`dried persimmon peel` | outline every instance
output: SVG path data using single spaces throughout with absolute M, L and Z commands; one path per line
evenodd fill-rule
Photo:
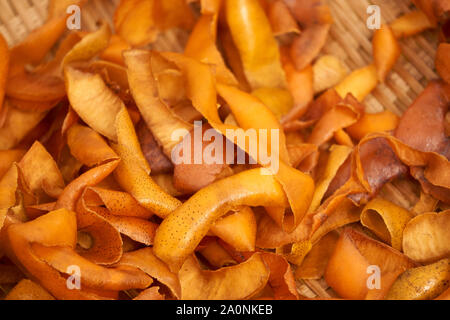
M 448 0 L 412 1 L 417 7 L 385 21 L 362 41 L 368 55 L 349 47 L 359 47 L 350 34 L 341 34 L 341 23 L 352 6 L 329 4 L 324 0 L 120 0 L 110 21 L 93 22 L 90 30 L 66 30 L 67 6 L 85 6 L 93 14 L 102 4 L 91 5 L 88 0 L 50 1 L 47 20 L 19 42 L 11 44 L 15 37 L 0 36 L 0 289 L 0 300 L 118 299 L 149 300 L 178 299 L 278 299 L 283 300 L 312 299 L 301 283 L 306 283 L 320 298 L 361 299 L 449 299 L 450 217 L 450 148 L 449 129 L 450 83 L 448 20 L 450 8 Z M 426 46 L 440 79 L 427 81 L 409 73 L 413 65 L 428 78 L 434 78 L 404 39 L 427 30 L 419 46 L 437 29 L 438 49 Z M 81 273 L 81 287 L 73 281 L 73 266 Z

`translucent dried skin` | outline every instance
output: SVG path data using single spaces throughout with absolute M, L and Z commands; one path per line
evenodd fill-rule
M 201 9 L 201 13 L 204 14 L 217 14 L 221 8 L 223 1 L 221 0 L 200 0 Z M 197 0 L 188 0 L 188 4 L 190 2 L 196 1 Z
M 149 286 L 152 282 L 151 278 L 141 271 L 134 268 L 119 267 L 115 268 L 107 268 L 99 266 L 77 255 L 73 249 L 69 247 L 45 246 L 38 243 L 31 243 L 31 250 L 40 260 L 44 261 L 56 270 L 62 273 L 66 273 L 69 266 L 78 265 L 83 276 L 83 281 L 86 286 L 101 290 L 109 290 L 113 291 L 126 290 L 133 288 L 138 288 L 143 289 Z
M 115 120 L 115 126 L 117 137 L 117 144 L 120 149 L 130 157 L 132 157 L 135 164 L 143 169 L 148 174 L 150 173 L 151 169 L 147 161 L 142 152 L 135 129 L 134 124 L 129 113 L 126 108 L 122 108 L 118 113 Z
M 124 106 L 123 102 L 108 88 L 102 79 L 98 74 L 85 73 L 69 66 L 65 68 L 65 77 L 67 94 L 72 107 L 80 117 L 85 122 L 96 131 L 113 141 L 117 140 L 114 123 L 117 114 Z
M 112 150 L 101 136 L 91 128 L 77 124 L 75 124 L 68 129 L 67 134 L 67 144 L 70 149 L 72 155 L 80 162 L 89 167 L 93 167 L 118 158 L 117 154 Z
M 352 149 L 346 146 L 333 145 L 330 149 L 330 154 L 326 166 L 322 175 L 316 184 L 313 199 L 309 208 L 308 212 L 314 212 L 319 206 L 324 196 L 328 189 L 330 184 L 336 175 L 339 169 L 350 155 L 352 151 Z
M 320 52 L 326 41 L 330 27 L 333 22 L 330 10 L 325 1 L 321 0 L 304 1 L 288 0 L 283 0 L 289 8 L 293 15 L 300 24 L 302 28 L 302 32 L 294 41 L 291 46 L 291 56 L 298 70 L 302 70 L 314 60 Z
M 231 71 L 227 67 L 220 52 L 216 47 L 217 27 L 217 15 L 203 14 L 198 20 L 194 28 L 186 45 L 184 52 L 186 56 L 193 58 L 201 62 L 214 65 L 216 69 L 216 76 L 218 81 L 224 83 L 232 85 L 237 85 L 237 81 Z
M 225 2 L 225 9 L 226 19 L 234 42 L 239 51 L 247 80 L 253 89 L 264 87 L 285 87 L 286 83 L 285 76 L 280 61 L 280 54 L 278 45 L 273 35 L 269 21 L 263 9 L 260 5 L 258 0 L 232 0 Z
M 342 101 L 343 98 L 333 89 L 329 89 L 321 95 L 308 106 L 304 115 L 300 115 L 294 112 L 294 108 L 290 114 L 283 119 L 283 123 L 301 117 L 300 119 L 306 122 L 310 122 L 310 125 L 314 124 L 318 120 L 329 110 L 337 104 Z
M 114 22 L 117 33 L 120 36 L 133 46 L 144 46 L 155 41 L 160 31 L 175 27 L 189 28 L 193 23 L 193 14 L 190 8 L 187 4 L 185 0 L 170 0 L 162 2 L 151 0 L 140 0 L 136 1 L 121 1 L 115 13 Z
M 153 53 L 142 50 L 132 50 L 124 53 L 125 62 L 128 68 L 128 75 L 131 91 L 133 96 L 145 122 L 168 157 L 171 157 L 172 148 L 180 141 L 173 141 L 171 138 L 173 132 L 178 129 L 190 131 L 192 126 L 176 116 L 170 108 L 161 100 L 159 91 L 153 70 L 152 62 L 153 58 Z M 158 67 L 159 60 L 155 60 L 155 67 Z
M 108 47 L 100 54 L 100 58 L 104 60 L 108 61 L 121 65 L 125 65 L 122 54 L 122 52 L 131 49 L 131 46 L 124 40 L 119 36 L 115 34 L 113 34 L 110 39 L 110 41 Z
M 287 55 L 287 53 L 283 53 L 287 57 L 283 59 L 283 66 L 286 76 L 288 88 L 293 98 L 294 102 L 294 106 L 288 114 L 292 114 L 295 110 L 295 116 L 300 117 L 306 112 L 308 104 L 313 100 L 314 92 L 313 84 L 314 80 L 314 74 L 312 66 L 307 66 L 300 71 L 295 67 L 291 59 Z
M 144 244 L 148 246 L 153 244 L 154 240 L 155 233 L 158 225 L 152 222 L 142 219 L 133 217 L 121 216 L 116 216 L 112 214 L 107 210 L 103 208 L 99 207 L 88 207 L 87 210 L 93 212 L 98 215 L 104 219 L 119 232 L 127 236 L 131 239 L 137 242 Z
M 20 168 L 22 176 L 30 191 L 34 193 L 38 197 L 43 197 L 44 193 L 54 198 L 58 198 L 61 194 L 65 186 L 63 178 L 55 161 L 43 146 L 39 142 L 35 142 L 18 164 L 18 168 Z
M 74 158 L 67 149 L 63 149 L 59 162 L 61 174 L 62 174 L 65 182 L 69 183 L 77 177 L 79 176 L 82 165 L 79 161 Z
M 375 198 L 368 203 L 364 208 L 361 214 L 361 223 L 372 231 L 381 239 L 385 242 L 390 243 L 393 248 L 402 251 L 402 246 L 403 232 L 407 223 L 415 216 L 407 210 L 381 198 Z
M 60 42 L 53 57 L 50 61 L 42 63 L 33 70 L 37 73 L 52 75 L 56 77 L 62 77 L 62 72 L 61 68 L 62 62 L 65 57 L 72 49 L 76 44 L 80 42 L 85 34 L 81 32 L 74 32 L 70 33 L 64 38 Z
M 84 37 L 76 44 L 73 47 L 64 57 L 61 64 L 61 68 L 64 69 L 68 64 L 79 61 L 88 61 L 106 49 L 109 43 L 111 35 L 111 31 L 109 27 L 105 22 L 96 32 L 90 33 Z
M 36 283 L 28 279 L 24 279 L 18 283 L 8 294 L 5 298 L 5 300 L 55 300 L 53 296 L 50 295 L 46 290 Z
M 450 89 L 449 85 L 441 81 L 433 81 L 427 87 L 403 115 L 395 132 L 395 136 L 410 146 L 416 149 L 424 152 L 433 153 L 433 157 L 437 158 L 444 165 L 448 165 L 448 161 L 443 160 L 450 158 L 450 141 L 447 135 L 445 118 L 449 105 Z M 431 178 L 430 174 L 426 175 L 426 169 L 415 167 L 411 167 L 411 173 L 420 183 L 425 192 L 444 202 L 449 203 L 450 199 L 448 191 L 448 170 L 437 164 L 435 166 L 436 170 L 435 177 Z M 439 182 L 434 182 L 429 179 L 436 179 L 439 174 Z M 438 157 L 438 154 L 442 155 L 442 159 Z
M 437 199 L 442 202 L 447 204 L 450 203 L 450 195 L 448 191 L 448 187 L 444 187 L 433 184 L 426 178 L 424 173 L 424 169 L 419 167 L 411 167 L 410 171 L 414 178 L 418 180 L 424 192 Z
M 212 268 L 220 268 L 236 264 L 236 262 L 226 250 L 219 244 L 217 240 L 213 238 L 211 241 L 207 241 L 205 245 L 200 248 L 196 251 L 201 254 L 201 255 L 208 263 Z
M 61 99 L 59 99 L 51 101 L 30 101 L 12 98 L 10 97 L 6 103 L 8 103 L 10 107 L 12 107 L 18 109 L 22 111 L 31 112 L 42 112 L 40 113 L 46 112 L 52 109 L 60 103 Z
M 242 205 L 256 206 L 265 205 L 281 207 L 286 206 L 286 198 L 280 184 L 271 176 L 261 175 L 261 169 L 253 169 L 218 181 L 199 191 L 180 207 L 169 215 L 162 223 L 158 229 L 155 237 L 154 250 L 155 254 L 169 265 L 172 270 L 179 270 L 185 259 L 191 254 L 214 223 L 222 216 L 232 209 Z
M 5 231 L 5 241 L 2 245 L 8 255 L 17 265 L 21 266 L 28 276 L 35 280 L 53 295 L 56 299 L 104 299 L 107 294 L 103 291 L 97 291 L 97 294 L 87 287 L 80 290 L 68 290 L 66 284 L 66 279 L 57 271 L 33 254 L 31 247 L 31 243 L 39 243 L 45 246 L 56 246 L 68 248 L 74 248 L 76 243 L 76 222 L 75 213 L 63 209 L 58 211 L 54 211 L 30 222 L 19 224 L 11 224 Z
M 123 231 L 109 219 L 111 215 L 107 209 L 99 208 L 90 202 L 93 200 L 87 195 L 93 195 L 92 189 L 86 188 L 76 204 L 77 220 L 77 226 L 79 231 L 89 235 L 91 240 L 92 244 L 81 248 L 76 248 L 81 256 L 97 264 L 110 265 L 119 261 L 123 252 L 123 243 L 120 232 Z
M 432 81 L 417 98 L 414 102 L 405 112 L 402 116 L 394 135 L 403 142 L 415 149 L 425 152 L 436 152 L 450 159 L 450 141 L 445 132 L 445 115 L 449 108 L 450 102 L 450 86 L 440 81 Z
M 301 32 L 299 27 L 296 21 L 289 10 L 287 6 L 284 2 L 280 0 L 274 1 L 268 1 L 266 12 L 272 28 L 274 35 L 278 36 L 286 34 L 293 33 L 299 34 Z
M 279 119 L 285 114 L 293 107 L 294 103 L 293 98 L 290 92 L 284 89 L 276 88 L 260 88 L 253 91 L 252 95 L 257 97 L 259 99 L 273 112 L 275 116 Z
M 250 298 L 263 289 L 269 279 L 270 271 L 260 254 L 254 254 L 251 258 L 246 261 L 235 266 L 227 267 L 215 271 L 201 270 L 197 260 L 192 256 L 187 259 L 180 270 L 179 275 L 182 291 L 182 299 L 187 300 L 221 300 L 225 299 L 230 300 L 246 299 Z
M 25 147 L 28 146 L 36 140 L 38 140 L 37 136 L 42 135 L 45 130 L 48 130 L 47 137 L 46 139 L 42 139 L 44 145 L 48 150 L 48 151 L 60 166 L 62 162 L 61 160 L 63 156 L 66 157 L 69 155 L 68 149 L 65 146 L 65 141 L 63 132 L 62 127 L 66 121 L 69 121 L 67 111 L 68 106 L 67 101 L 63 101 L 65 102 L 61 104 L 56 108 L 50 112 L 44 121 L 23 140 L 21 144 Z M 43 126 L 44 125 L 47 127 L 40 129 L 39 127 Z
M 270 272 L 268 282 L 264 289 L 252 298 L 258 300 L 296 300 L 300 297 L 296 289 L 296 285 L 291 266 L 285 256 L 282 254 L 264 251 L 259 249 L 254 252 L 240 252 L 236 251 L 229 246 L 222 243 L 228 252 L 237 262 L 242 263 L 250 259 L 255 255 L 261 255 Z
M 55 209 L 64 208 L 71 210 L 75 210 L 76 203 L 81 195 L 85 188 L 90 186 L 94 186 L 100 182 L 104 179 L 115 170 L 119 163 L 119 160 L 113 160 L 90 170 L 81 175 L 70 183 L 66 187 L 58 199 L 56 204 Z
M 152 21 L 152 15 L 155 7 L 154 1 L 148 0 L 142 0 L 140 1 L 132 1 L 135 2 L 128 7 L 125 8 L 129 11 L 122 15 L 121 11 L 124 6 L 119 6 L 116 12 L 116 17 L 118 12 L 124 18 L 120 23 L 116 20 L 116 27 L 117 33 L 129 43 L 134 46 L 143 46 L 156 40 L 157 32 L 154 21 Z M 127 1 L 121 1 L 121 3 L 125 3 Z
M 19 163 L 13 163 L 0 181 L 0 226 L 3 226 L 7 213 L 12 209 L 11 213 L 15 220 L 24 221 L 28 219 L 23 207 L 31 204 L 35 204 L 39 201 L 44 201 L 52 197 L 58 197 L 64 187 L 64 182 L 57 166 L 53 159 L 39 142 L 35 142 L 31 149 L 25 154 Z
M 365 97 L 369 94 L 374 90 L 378 83 L 377 73 L 377 69 L 374 64 L 372 64 L 365 67 L 356 70 L 352 72 L 339 83 L 335 88 L 339 95 L 343 98 L 350 92 L 358 101 L 363 101 Z
M 23 72 L 9 78 L 6 88 L 6 95 L 14 99 L 38 102 L 50 102 L 62 99 L 66 94 L 63 80 L 60 78 L 52 75 L 36 73 Z
M 141 270 L 153 278 L 157 279 L 161 283 L 168 287 L 176 298 L 181 298 L 181 288 L 179 279 L 177 274 L 171 272 L 165 263 L 158 259 L 154 254 L 152 248 L 145 248 L 134 251 L 125 253 L 124 254 L 121 259 L 118 263 L 118 265 L 135 267 Z
M 115 122 L 116 132 L 118 139 L 118 143 L 113 145 L 113 149 L 119 156 L 121 160 L 114 173 L 116 180 L 122 188 L 133 196 L 138 201 L 140 205 L 161 217 L 165 217 L 174 210 L 181 204 L 179 200 L 171 196 L 159 187 L 152 179 L 149 175 L 150 168 L 143 154 L 132 122 L 126 109 L 124 107 L 117 115 Z
M 151 168 L 152 176 L 169 173 L 173 172 L 174 167 L 170 159 L 163 152 L 162 148 L 158 144 L 150 130 L 145 123 L 142 121 L 137 124 L 136 129 L 136 133 L 138 136 L 142 151 Z
M 70 127 L 78 122 L 80 118 L 79 117 L 75 111 L 69 106 L 69 107 L 66 114 L 62 124 L 61 127 L 61 134 L 64 135 L 65 135 Z
M 292 243 L 298 243 L 304 241 L 311 240 L 313 244 L 326 234 L 333 230 L 351 223 L 359 221 L 361 210 L 353 204 L 349 199 L 340 202 L 334 206 L 330 206 L 334 211 L 315 231 L 312 226 L 315 213 L 309 213 L 299 225 L 290 234 L 284 231 L 269 217 L 264 216 L 259 220 L 256 242 L 257 247 L 264 248 L 277 248 Z
M 227 163 L 226 149 L 228 144 L 222 135 L 217 136 L 209 142 L 202 139 L 201 149 L 197 150 L 195 138 L 195 131 L 200 129 L 196 128 L 183 138 L 179 145 L 179 150 L 178 154 L 182 154 L 184 159 L 186 153 L 189 160 L 175 165 L 173 180 L 174 187 L 183 193 L 190 194 L 194 193 L 207 186 L 217 180 L 232 175 L 233 171 Z M 218 144 L 222 145 L 222 151 L 216 148 L 214 152 L 214 159 L 220 159 L 215 163 L 209 163 L 210 159 L 205 156 L 208 149 Z M 202 137 L 204 137 L 206 131 L 213 129 L 208 125 L 202 125 Z M 200 159 L 202 160 L 198 163 L 195 163 Z M 201 158 L 197 152 L 201 153 Z M 221 141 L 216 139 L 224 139 Z M 186 145 L 190 147 L 185 148 Z
M 378 141 L 384 140 L 401 162 L 410 167 L 420 166 L 425 167 L 424 174 L 431 183 L 445 188 L 449 188 L 450 182 L 446 174 L 448 166 L 450 165 L 447 159 L 442 156 L 432 152 L 426 152 L 418 151 L 410 147 L 399 140 L 387 134 L 377 133 L 368 136 L 362 140 L 358 146 L 360 150 L 364 144 L 373 140 Z M 362 164 L 361 155 L 359 155 L 356 163 L 359 171 L 357 173 L 360 178 L 360 180 L 367 189 L 371 190 L 369 186 L 370 182 L 365 182 L 365 179 L 361 178 L 365 169 L 361 170 Z M 385 174 L 380 174 L 379 178 L 373 177 L 374 181 L 384 181 L 387 177 L 387 173 L 390 172 L 389 176 L 396 171 L 400 173 L 402 170 L 400 166 L 390 168 Z M 377 185 L 379 183 L 373 183 L 373 186 Z M 391 160 L 385 161 L 394 161 L 391 156 Z M 385 155 L 386 159 L 390 157 Z
M 19 184 L 19 169 L 14 163 L 4 175 L 0 181 L 0 229 L 4 226 L 5 221 L 10 208 L 16 204 L 16 192 L 18 188 Z
M 390 289 L 386 299 L 391 300 L 430 300 L 435 298 L 449 287 L 450 277 L 450 259 L 444 259 L 432 264 L 407 270 L 396 280 Z
M 301 35 L 295 39 L 291 46 L 290 53 L 293 61 L 297 70 L 302 70 L 306 67 L 313 62 L 322 49 L 326 42 L 331 25 L 327 24 L 322 25 L 313 25 L 302 31 Z
M 264 261 L 268 267 L 270 271 L 270 275 L 268 280 L 268 284 L 273 292 L 273 299 L 280 300 L 295 300 L 299 299 L 299 295 L 296 288 L 296 284 L 294 278 L 291 267 L 286 259 L 281 255 L 276 254 L 272 253 L 261 253 Z
M 332 138 L 334 133 L 340 130 L 356 123 L 363 111 L 363 106 L 351 95 L 347 95 L 343 101 L 326 112 L 316 124 L 311 134 L 308 139 L 308 143 L 316 144 L 318 147 Z
M 290 251 L 286 252 L 288 253 L 282 252 L 286 250 L 283 248 L 278 248 L 276 252 L 278 253 L 282 253 L 288 261 L 292 264 L 299 266 L 302 264 L 305 257 L 308 254 L 312 247 L 312 245 L 311 241 L 307 240 L 304 241 L 300 241 L 300 242 L 293 243 L 291 249 L 290 247 Z
M 127 73 L 127 69 L 123 66 L 112 62 L 101 60 L 93 60 L 89 65 L 89 69 L 96 73 L 100 74 L 103 78 L 107 85 L 111 87 L 118 96 L 122 99 L 129 109 L 130 114 L 133 110 L 135 114 L 132 120 L 137 123 L 140 118 L 140 116 L 135 109 L 129 93 L 129 86 Z M 135 121 L 135 119 L 139 119 Z
M 305 257 L 301 265 L 299 265 L 295 272 L 295 279 L 319 279 L 323 277 L 329 260 L 335 248 L 337 242 L 339 238 L 339 234 L 336 232 L 329 232 L 314 245 L 309 252 Z
M 23 156 L 26 152 L 26 150 L 16 149 L 10 149 L 12 150 L 8 150 L 0 151 L 0 180 L 3 176 L 9 169 L 14 162 L 19 162 Z
M 167 193 L 174 197 L 177 197 L 185 195 L 184 194 L 176 189 L 173 184 L 173 175 L 169 174 L 155 174 L 157 175 L 152 175 L 152 178 L 160 187 L 162 189 Z
M 105 265 L 110 265 L 119 261 L 123 253 L 123 243 L 119 229 L 115 226 L 106 218 L 102 215 L 97 213 L 95 210 L 91 210 L 84 205 L 84 198 L 83 195 L 77 203 L 76 211 L 77 213 L 77 225 L 78 231 L 89 235 L 92 244 L 85 247 L 77 248 L 77 252 L 83 257 L 96 264 Z
M 341 129 L 340 129 L 333 133 L 334 138 L 338 144 L 350 147 L 353 147 L 354 145 L 352 140 L 345 130 Z
M 51 203 L 47 203 L 34 205 L 27 206 L 26 209 L 27 215 L 30 220 L 34 220 L 36 218 L 54 210 L 54 209 L 56 202 L 49 202 Z
M 443 22 L 447 19 L 446 15 L 450 10 L 450 3 L 445 0 L 429 0 L 431 1 L 423 0 L 413 0 L 413 3 L 427 15 L 430 21 L 435 25 L 439 22 Z
M 247 130 L 251 128 L 256 129 L 267 129 L 267 141 L 271 141 L 271 130 L 277 130 L 279 135 L 279 155 L 274 155 L 279 157 L 280 161 L 284 161 L 285 163 L 289 163 L 289 157 L 287 152 L 285 136 L 277 119 L 273 113 L 259 100 L 235 87 L 219 84 L 217 86 L 218 94 L 227 102 L 238 124 L 242 129 Z M 272 155 L 271 143 L 268 143 L 267 150 L 268 155 Z M 254 159 L 259 162 L 261 161 L 259 155 L 251 154 Z M 257 131 L 257 139 L 259 140 L 260 131 Z M 245 109 L 239 106 L 246 105 Z M 253 116 L 258 113 L 258 117 Z
M 186 94 L 183 81 L 183 74 L 172 65 L 160 57 L 153 54 L 152 64 L 152 68 L 154 69 L 154 75 L 158 90 L 160 98 L 163 102 L 169 106 L 176 106 L 182 104 L 189 105 L 190 102 L 186 99 Z M 175 115 L 179 115 L 174 109 Z M 188 119 L 181 118 L 186 121 Z
M 191 29 L 194 23 L 194 15 L 191 9 L 187 4 L 185 0 L 170 0 L 165 2 L 156 1 L 156 9 L 154 13 L 158 26 L 162 30 L 166 30 L 170 28 L 177 27 L 183 28 L 189 30 Z
M 330 183 L 324 197 L 326 199 L 333 195 L 340 188 L 344 186 L 346 182 L 350 179 L 352 171 L 352 162 L 353 157 L 348 157 L 339 168 L 336 173 L 336 174 L 333 179 Z
M 398 276 L 406 270 L 415 266 L 413 262 L 399 252 L 352 229 L 347 228 L 342 234 L 330 259 L 325 272 L 325 278 L 328 284 L 342 297 L 346 299 L 382 299 L 387 293 L 392 284 Z M 381 272 L 381 289 L 368 289 L 367 282 L 369 275 L 366 271 L 370 265 L 375 265 L 379 267 Z
M 420 10 L 414 10 L 399 17 L 395 20 L 389 24 L 390 27 L 396 38 L 401 38 L 415 35 L 433 27 L 428 18 L 424 12 Z
M 116 29 L 118 29 L 121 25 L 130 11 L 131 11 L 136 4 L 142 0 L 128 0 L 126 1 L 121 1 L 118 5 L 114 14 L 114 24 Z
M 85 190 L 84 197 L 86 204 L 90 206 L 105 206 L 113 215 L 118 216 L 132 217 L 144 219 L 148 219 L 154 214 L 141 206 L 139 204 L 131 195 L 125 192 L 118 191 L 96 187 L 90 187 Z
M 306 1 L 290 0 L 283 0 L 290 9 L 294 16 L 297 20 L 302 26 L 308 26 L 316 24 L 331 24 L 333 21 L 330 9 L 324 0 L 310 0 Z
M 430 195 L 427 194 L 423 191 L 421 191 L 419 201 L 417 201 L 412 210 L 412 212 L 416 215 L 417 215 L 428 212 L 432 212 L 436 210 L 439 200 L 436 199 Z
M 180 201 L 170 195 L 164 191 L 155 183 L 144 169 L 135 165 L 132 156 L 116 145 L 115 150 L 118 153 L 122 160 L 114 174 L 115 178 L 122 188 L 128 192 L 138 201 L 140 205 L 161 217 L 165 217 L 180 205 Z
M 287 146 L 290 160 L 291 160 L 292 166 L 293 168 L 297 168 L 302 164 L 303 160 L 307 159 L 310 156 L 317 152 L 318 152 L 318 148 L 315 144 L 311 144 L 301 143 L 303 144 L 289 145 Z
M 211 228 L 210 231 L 214 234 L 233 247 L 236 251 L 254 251 L 256 238 L 257 226 L 256 219 L 253 210 L 249 207 L 244 207 L 236 210 L 234 213 L 217 220 Z
M 342 61 L 336 57 L 332 55 L 324 55 L 317 59 L 313 66 L 314 82 L 313 86 L 315 94 L 332 88 L 340 82 L 348 73 L 348 72 Z
M 372 42 L 373 44 L 373 53 L 374 61 L 377 72 L 377 77 L 380 82 L 384 82 L 385 78 L 396 62 L 400 56 L 401 52 L 400 47 L 391 28 L 387 25 L 383 25 L 381 28 L 376 30 L 374 34 Z
M 352 137 L 357 140 L 361 140 L 365 136 L 371 133 L 380 132 L 388 132 L 393 130 L 397 128 L 399 121 L 399 117 L 390 111 L 386 110 L 381 112 L 372 114 L 364 113 L 356 123 L 346 128 L 346 130 L 350 135 Z
M 250 85 L 246 77 L 243 67 L 242 58 L 241 60 L 240 54 L 234 42 L 231 34 L 228 28 L 219 29 L 220 34 L 219 38 L 225 55 L 225 59 L 228 66 L 229 66 L 238 82 L 239 82 L 239 87 L 246 91 L 250 91 L 251 89 Z
M 10 74 L 14 74 L 23 71 L 24 66 L 29 63 L 33 64 L 37 64 L 43 60 L 46 55 L 66 30 L 66 16 L 64 15 L 50 19 L 41 27 L 30 33 L 24 41 L 11 49 L 11 59 Z
M 412 259 L 419 262 L 427 263 L 436 261 L 440 259 L 448 257 L 450 253 L 449 249 L 450 235 L 448 231 L 450 220 L 450 212 L 449 210 L 438 213 L 425 213 L 416 217 L 409 221 L 404 230 L 403 235 L 403 249 L 406 255 Z

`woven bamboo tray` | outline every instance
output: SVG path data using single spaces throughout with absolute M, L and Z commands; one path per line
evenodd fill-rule
M 364 100 L 367 112 L 379 112 L 386 109 L 401 115 L 431 79 L 437 78 L 434 66 L 434 59 L 437 46 L 437 38 L 433 31 L 429 31 L 416 36 L 400 40 L 402 55 L 383 85 L 381 84 Z M 331 30 L 329 39 L 323 51 L 324 54 L 332 54 L 342 59 L 349 70 L 353 70 L 368 65 L 372 60 L 372 48 L 371 39 L 373 31 L 368 29 L 366 25 L 367 15 L 366 10 L 369 5 L 378 5 L 381 9 L 382 21 L 388 23 L 400 15 L 410 11 L 415 8 L 410 0 L 328 0 L 334 19 L 334 24 Z M 23 40 L 29 32 L 43 24 L 46 19 L 47 13 L 48 0 L 0 0 L 0 31 L 11 46 Z M 112 26 L 112 17 L 119 0 L 89 0 L 88 4 L 82 8 L 82 29 L 89 31 L 95 30 L 98 21 L 102 20 L 108 22 Z M 417 191 L 406 181 L 399 180 L 386 185 L 382 191 L 382 196 L 393 202 L 406 208 L 412 208 L 418 200 Z M 301 280 L 297 282 L 299 294 L 309 297 L 318 297 L 327 298 L 336 296 L 323 279 L 319 280 Z M 182 46 L 174 35 L 167 34 L 165 39 L 159 39 L 155 49 L 165 50 L 182 51 Z

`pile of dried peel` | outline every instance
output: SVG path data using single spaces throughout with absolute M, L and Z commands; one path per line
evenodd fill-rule
M 6 299 L 308 299 L 297 292 L 295 279 L 324 279 L 340 299 L 450 299 L 450 87 L 449 0 L 413 0 L 418 9 L 373 32 L 373 64 L 349 73 L 337 57 L 321 54 L 333 19 L 325 0 L 121 0 L 114 17 L 114 33 L 105 22 L 94 32 L 66 32 L 66 7 L 72 4 L 85 5 L 83 0 L 50 1 L 48 21 L 18 45 L 10 49 L 0 35 L 0 289 Z M 371 115 L 365 112 L 364 99 L 387 76 L 401 54 L 399 40 L 435 28 L 441 42 L 436 55 L 436 69 L 442 79 L 432 81 L 401 117 L 387 111 Z M 173 163 L 174 150 L 188 152 L 189 134 L 174 137 L 174 132 L 192 132 L 197 120 L 238 149 L 247 153 L 247 164 L 233 164 L 225 161 L 230 155 L 223 148 L 219 163 Z M 228 133 L 239 129 L 278 130 L 278 170 L 269 172 L 258 151 L 267 143 L 259 134 L 242 141 Z M 380 189 L 395 179 L 407 180 L 421 198 L 411 210 L 380 196 Z M 155 41 L 173 32 L 187 36 L 183 52 L 162 52 L 155 49 Z M 69 286 L 77 269 L 81 287 Z M 202 154 L 213 143 L 203 140 Z

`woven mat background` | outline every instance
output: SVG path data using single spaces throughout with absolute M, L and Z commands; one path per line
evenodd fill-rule
M 402 55 L 393 70 L 389 75 L 385 84 L 380 84 L 371 95 L 366 98 L 365 104 L 368 112 L 378 112 L 387 109 L 399 115 L 408 107 L 431 79 L 438 78 L 434 68 L 434 58 L 437 45 L 437 37 L 431 30 L 420 35 L 400 40 Z M 368 5 L 380 5 L 383 22 L 390 22 L 400 15 L 414 9 L 414 5 L 408 0 L 328 0 L 335 21 L 330 33 L 330 38 L 323 51 L 324 54 L 332 54 L 342 59 L 349 70 L 354 70 L 372 62 L 372 51 L 371 38 L 374 31 L 367 29 L 366 22 L 368 16 L 366 12 Z M 43 24 L 47 15 L 48 0 L 0 0 L 0 31 L 11 46 L 23 40 L 29 32 Z M 96 30 L 96 23 L 100 20 L 106 21 L 112 25 L 112 17 L 119 0 L 91 0 L 82 10 L 82 28 L 86 30 Z M 418 199 L 417 195 L 406 181 L 398 181 L 386 185 L 383 191 L 383 196 L 407 208 L 411 208 Z M 331 297 L 336 296 L 323 280 L 303 280 L 298 282 L 298 289 L 301 294 L 310 297 Z M 161 39 L 159 47 L 173 46 L 176 39 Z

